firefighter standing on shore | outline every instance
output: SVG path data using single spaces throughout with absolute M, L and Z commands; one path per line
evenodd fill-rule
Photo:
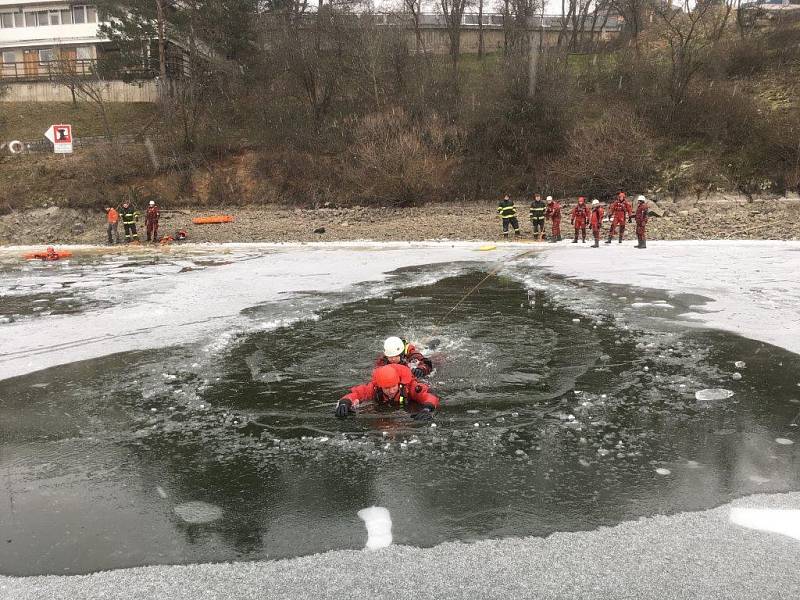
M 544 240 L 545 232 L 545 213 L 547 208 L 544 202 L 543 202 L 540 194 L 536 193 L 530 207 L 530 217 L 534 239 Z
M 497 210 L 498 215 L 502 220 L 502 225 L 504 238 L 508 238 L 509 223 L 513 229 L 516 236 L 522 235 L 521 234 L 516 213 L 516 209 L 513 200 L 512 201 L 507 193 L 499 203 Z
M 118 229 L 119 215 L 118 211 L 112 207 L 106 207 L 105 211 L 107 215 L 107 226 L 108 244 L 111 245 L 115 243 L 119 244 L 119 233 Z
M 646 249 L 646 225 L 648 218 L 648 208 L 646 202 L 646 198 L 642 195 L 637 196 L 637 207 L 635 215 L 636 227 L 636 233 L 638 241 L 636 248 L 639 249 Z
M 614 201 L 609 208 L 609 210 L 612 221 L 608 237 L 605 243 L 610 244 L 615 234 L 616 227 L 619 226 L 619 242 L 622 244 L 626 221 L 631 222 L 633 215 L 633 209 L 624 192 L 620 191 Z
M 561 210 L 561 206 L 558 202 L 554 200 L 552 196 L 547 196 L 547 200 L 545 217 L 551 221 L 551 237 L 550 242 L 555 243 L 562 240 L 560 232 Z
M 121 206 L 120 215 L 122 219 L 124 230 L 125 243 L 134 242 L 138 242 L 138 236 L 136 224 L 139 214 L 127 199 Z
M 150 242 L 152 240 L 154 243 L 159 241 L 158 236 L 158 227 L 160 215 L 160 208 L 156 205 L 155 201 L 151 200 L 147 209 L 145 217 L 146 231 L 146 241 Z
M 594 240 L 593 248 L 599 248 L 600 232 L 604 215 L 604 209 L 598 199 L 593 199 L 591 204 L 592 204 L 590 219 L 590 225 Z
M 574 226 L 574 238 L 572 243 L 577 243 L 579 234 L 580 233 L 584 244 L 586 240 L 586 227 L 590 216 L 588 207 L 585 202 L 585 197 L 578 197 L 578 204 L 573 209 L 571 215 L 571 222 Z

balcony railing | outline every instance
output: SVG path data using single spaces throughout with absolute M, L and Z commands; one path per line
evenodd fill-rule
M 124 67 L 112 66 L 96 59 L 62 59 L 49 61 L 30 61 L 6 63 L 0 64 L 0 80 L 21 82 L 30 81 L 49 81 L 57 83 L 63 83 L 71 78 L 94 78 L 104 80 L 119 80 L 128 81 L 152 79 L 159 75 L 159 68 L 157 62 L 152 69 L 144 66 L 138 67 Z M 170 79 L 176 79 L 184 77 L 188 74 L 184 60 L 171 60 L 167 61 L 167 74 Z

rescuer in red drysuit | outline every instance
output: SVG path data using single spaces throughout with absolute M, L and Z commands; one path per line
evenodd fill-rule
M 396 364 L 390 364 L 376 368 L 369 383 L 353 387 L 350 392 L 341 398 L 337 403 L 335 410 L 335 415 L 341 418 L 345 417 L 361 403 L 372 401 L 378 406 L 396 408 L 402 408 L 412 413 L 415 420 L 426 421 L 431 420 L 434 412 L 440 405 L 438 397 L 429 392 L 428 386 L 415 380 L 410 370 L 407 366 Z
M 547 206 L 545 216 L 545 218 L 551 220 L 551 237 L 550 242 L 555 243 L 562 240 L 560 231 L 561 211 L 561 206 L 558 202 L 554 200 L 552 196 L 547 196 Z
M 160 214 L 160 209 L 155 202 L 151 200 L 145 214 L 146 231 L 147 241 L 158 242 L 158 229 Z
M 646 202 L 646 198 L 642 195 L 637 196 L 637 207 L 635 215 L 636 227 L 636 233 L 638 241 L 636 248 L 639 249 L 646 249 L 646 225 L 648 218 L 648 208 Z
M 579 232 L 581 235 L 583 244 L 586 240 L 586 226 L 590 216 L 588 207 L 585 202 L 585 197 L 578 197 L 578 204 L 573 209 L 571 215 L 571 222 L 574 226 L 574 238 L 572 243 L 577 243 Z
M 594 240 L 593 248 L 599 248 L 600 232 L 604 215 L 604 208 L 597 199 L 592 199 L 592 206 L 590 218 L 590 226 L 593 234 Z
M 617 226 L 619 226 L 619 242 L 622 244 L 626 221 L 631 222 L 633 215 L 633 209 L 624 192 L 620 191 L 615 199 L 609 208 L 609 213 L 612 221 L 608 237 L 605 243 L 610 244 L 615 234 Z
M 416 349 L 414 345 L 401 338 L 393 336 L 388 338 L 384 341 L 384 352 L 376 360 L 375 367 L 378 367 L 389 364 L 399 364 L 408 366 L 411 370 L 412 374 L 415 378 L 426 377 L 432 370 L 432 362 Z

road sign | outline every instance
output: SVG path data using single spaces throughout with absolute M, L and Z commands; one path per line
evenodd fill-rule
M 67 124 L 54 124 L 45 132 L 44 136 L 54 144 L 54 153 L 73 153 L 73 142 L 71 125 Z

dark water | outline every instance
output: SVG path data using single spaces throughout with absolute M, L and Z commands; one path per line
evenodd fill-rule
M 447 541 L 589 529 L 647 515 L 708 508 L 745 494 L 800 489 L 796 446 L 776 445 L 775 438 L 797 439 L 800 356 L 727 333 L 687 328 L 668 320 L 696 298 L 670 298 L 671 310 L 655 304 L 631 312 L 634 295 L 644 304 L 662 300 L 656 293 L 541 278 L 542 291 L 530 291 L 513 279 L 493 277 L 444 319 L 451 307 L 485 275 L 477 271 L 424 286 L 412 286 L 414 270 L 396 274 L 397 290 L 389 297 L 354 300 L 291 327 L 246 336 L 223 352 L 203 358 L 195 347 L 120 354 L 0 382 L 0 572 L 7 574 L 72 573 L 144 564 L 288 557 L 340 548 L 362 548 L 367 535 L 356 511 L 373 504 L 391 512 L 395 543 L 427 546 Z M 334 401 L 351 385 L 366 381 L 383 337 L 398 332 L 420 342 L 437 367 L 429 382 L 445 403 L 433 426 L 417 424 L 401 412 L 381 413 L 368 409 L 342 422 L 331 415 Z M 175 506 L 198 500 L 222 508 L 222 519 L 192 526 L 175 515 Z M 728 401 L 697 403 L 695 390 L 720 387 L 736 392 Z M 562 300 L 569 295 L 584 298 L 591 310 L 571 312 Z M 250 309 L 269 317 L 271 306 Z

